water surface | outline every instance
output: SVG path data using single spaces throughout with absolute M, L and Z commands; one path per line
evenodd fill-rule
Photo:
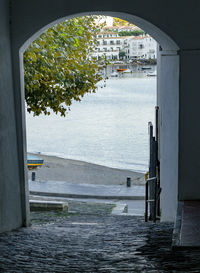
M 105 88 L 103 83 L 99 83 L 99 87 L 96 93 L 86 95 L 81 102 L 74 102 L 68 115 L 64 118 L 52 113 L 50 116 L 43 116 L 35 117 L 31 114 L 27 114 L 27 143 L 29 152 L 38 152 L 72 159 L 76 159 L 107 166 L 138 171 L 146 171 L 148 166 L 148 156 L 149 152 L 148 143 L 148 121 L 154 121 L 154 110 L 156 103 L 156 78 L 152 77 L 147 77 L 143 72 L 137 74 L 108 79 Z

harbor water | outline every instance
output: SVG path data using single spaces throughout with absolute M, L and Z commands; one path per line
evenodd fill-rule
M 145 172 L 148 167 L 149 148 L 148 139 L 148 121 L 154 122 L 154 114 L 156 102 L 156 77 L 148 77 L 146 72 L 137 70 L 132 73 L 120 74 L 120 77 L 110 77 L 104 83 L 103 81 L 98 84 L 98 90 L 94 93 L 85 95 L 81 102 L 72 102 L 71 110 L 65 117 L 61 117 L 52 113 L 50 116 L 42 115 L 36 118 L 31 114 L 26 114 L 27 132 L 27 148 L 28 152 L 41 153 L 72 159 L 85 161 L 111 167 Z M 112 73 L 111 69 L 108 76 Z

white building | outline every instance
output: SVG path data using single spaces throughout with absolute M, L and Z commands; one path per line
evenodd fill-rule
M 140 30 L 143 30 L 138 27 L 134 25 L 122 26 L 114 26 L 107 25 L 102 29 L 105 31 L 117 31 L 115 32 L 129 31 L 129 32 L 138 30 L 142 31 Z
M 127 59 L 156 59 L 157 57 L 157 43 L 151 36 L 147 35 L 145 36 L 134 37 L 132 36 L 130 40 L 129 38 L 129 43 L 128 47 L 126 51 Z
M 119 34 L 115 32 L 105 31 L 101 31 L 97 36 L 97 46 L 95 51 L 91 53 L 91 56 L 99 61 L 102 57 L 108 60 L 120 60 L 120 52 L 124 52 L 124 56 L 122 58 L 127 60 L 134 59 L 157 59 L 157 43 L 152 37 L 148 35 L 144 36 L 119 36 Z
M 98 25 L 103 24 L 104 24 L 108 27 L 112 27 L 113 25 L 113 17 L 109 16 L 104 16 L 100 15 L 102 16 L 97 16 L 97 18 L 95 20 Z
M 119 53 L 122 51 L 126 52 L 125 51 L 128 46 L 128 41 L 130 38 L 130 36 L 126 37 L 124 36 L 120 37 L 118 33 L 107 31 L 109 32 L 103 31 L 104 32 L 100 32 L 97 36 L 97 46 L 95 51 L 91 53 L 91 56 L 98 60 L 104 57 L 109 60 L 114 60 L 119 59 Z

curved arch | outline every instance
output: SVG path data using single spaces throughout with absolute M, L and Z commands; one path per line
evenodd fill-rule
M 117 17 L 125 20 L 136 25 L 147 32 L 150 35 L 157 41 L 164 51 L 177 51 L 179 48 L 177 44 L 165 33 L 157 27 L 151 23 L 140 17 L 132 15 L 127 13 L 115 12 L 83 12 L 85 13 L 80 13 L 60 18 L 59 19 L 52 22 L 42 28 L 38 31 L 32 36 L 22 45 L 20 49 L 20 53 L 23 53 L 30 44 L 41 34 L 46 30 L 54 25 L 59 23 L 65 20 L 77 17 L 85 16 L 90 15 L 102 15 L 114 17 Z
M 162 193 L 164 197 L 161 201 L 163 210 L 163 220 L 174 221 L 178 197 L 178 174 L 179 124 L 179 58 L 178 53 L 179 47 L 174 40 L 158 27 L 150 22 L 140 17 L 131 14 L 118 12 L 104 12 L 92 12 L 74 13 L 65 17 L 62 17 L 49 23 L 42 27 L 29 38 L 25 41 L 25 36 L 23 36 L 25 43 L 20 47 L 20 41 L 17 48 L 15 48 L 16 58 L 20 57 L 15 64 L 20 66 L 19 73 L 19 75 L 16 75 L 18 81 L 20 76 L 20 80 L 19 84 L 21 93 L 20 94 L 20 99 L 22 102 L 18 112 L 22 111 L 23 121 L 22 127 L 24 134 L 21 140 L 21 143 L 26 140 L 25 131 L 24 86 L 23 59 L 23 53 L 30 44 L 41 34 L 47 29 L 58 23 L 72 18 L 89 15 L 102 15 L 116 17 L 123 19 L 135 24 L 144 30 L 156 40 L 162 48 L 162 50 L 158 55 L 158 73 L 157 96 L 157 101 L 161 111 L 160 120 L 160 139 L 160 143 L 162 143 L 160 150 L 161 157 L 160 162 L 161 169 Z M 31 33 L 35 32 L 32 28 Z M 169 170 L 171 170 L 170 175 Z

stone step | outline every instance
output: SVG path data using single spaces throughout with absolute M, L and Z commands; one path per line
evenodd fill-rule
M 199 215 L 200 207 L 200 200 L 189 200 L 185 201 L 179 202 L 178 207 L 176 220 L 173 235 L 172 247 L 175 248 L 196 248 L 200 249 L 200 213 Z
M 66 202 L 59 201 L 41 200 L 29 200 L 30 208 L 31 211 L 46 211 L 55 210 L 68 211 L 68 203 Z

